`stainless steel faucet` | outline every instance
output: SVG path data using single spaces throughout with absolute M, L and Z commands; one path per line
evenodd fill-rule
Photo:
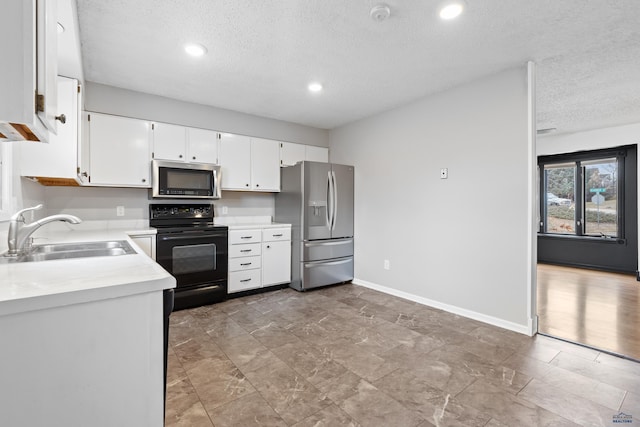
M 49 216 L 29 224 L 25 224 L 25 219 L 23 215 L 26 211 L 39 210 L 44 206 L 40 204 L 36 206 L 23 209 L 19 211 L 10 218 L 10 225 L 8 235 L 8 250 L 5 256 L 16 256 L 21 255 L 28 251 L 26 244 L 31 234 L 45 224 L 56 221 L 62 221 L 74 224 L 78 224 L 82 222 L 78 217 L 72 215 L 62 214 Z

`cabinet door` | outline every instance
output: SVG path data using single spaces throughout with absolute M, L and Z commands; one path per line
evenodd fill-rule
M 182 126 L 155 122 L 152 127 L 153 141 L 153 158 L 158 159 L 181 161 L 186 161 L 186 147 L 187 143 L 186 134 L 186 128 Z
M 100 114 L 91 112 L 89 119 L 90 183 L 94 185 L 133 187 L 150 187 L 150 123 L 143 120 Z
M 37 38 L 36 81 L 37 86 L 36 91 L 41 100 L 37 109 L 39 118 L 49 131 L 55 134 L 57 133 L 57 97 L 58 51 L 57 8 L 56 1 L 38 0 L 36 9 L 37 13 L 36 22 L 37 26 L 36 35 Z
M 189 151 L 187 160 L 193 162 L 217 164 L 218 162 L 218 145 L 217 132 L 209 130 L 194 128 L 188 128 L 187 130 Z
M 77 80 L 58 76 L 58 111 L 66 116 L 66 123 L 59 123 L 57 136 L 51 133 L 48 144 L 25 143 L 20 145 L 21 157 L 20 168 L 21 175 L 26 176 L 55 178 L 76 179 L 77 175 L 79 116 L 78 106 L 80 93 Z
M 220 149 L 219 158 L 221 169 L 222 183 L 221 188 L 224 190 L 251 190 L 251 141 L 249 137 L 225 133 L 220 135 Z
M 305 160 L 309 161 L 324 162 L 329 162 L 328 148 L 324 147 L 320 147 L 307 145 L 305 148 Z
M 271 242 L 262 242 L 262 286 L 268 286 L 286 283 L 290 283 L 291 279 L 291 241 L 275 241 Z
M 297 162 L 305 160 L 305 145 L 293 143 L 283 142 L 281 145 L 280 155 L 281 161 L 281 166 L 291 166 L 296 164 Z
M 280 192 L 280 144 L 278 141 L 256 138 L 251 138 L 251 178 L 252 190 L 257 191 L 263 191 Z
M 154 260 L 156 260 L 156 236 L 152 235 L 130 235 L 130 237 L 134 243 L 140 247 L 144 252 L 148 256 Z

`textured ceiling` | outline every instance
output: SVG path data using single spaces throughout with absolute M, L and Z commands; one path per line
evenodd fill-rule
M 455 21 L 441 21 L 437 16 L 438 0 L 388 0 L 392 17 L 379 23 L 368 17 L 375 0 L 290 0 L 268 1 L 246 0 L 77 0 L 84 71 L 87 80 L 128 89 L 329 129 L 493 73 L 531 61 L 537 62 L 537 87 L 538 129 L 552 127 L 567 132 L 640 121 L 640 0 L 467 0 L 466 12 Z M 185 42 L 197 42 L 207 46 L 208 54 L 199 59 L 187 57 L 182 49 Z M 323 83 L 325 90 L 312 96 L 305 88 L 312 79 Z

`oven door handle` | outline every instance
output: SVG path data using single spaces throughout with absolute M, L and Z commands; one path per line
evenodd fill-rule
M 198 232 L 186 232 L 179 235 L 164 235 L 158 236 L 158 240 L 166 242 L 173 241 L 185 240 L 200 239 L 210 239 L 218 237 L 224 237 L 224 234 L 210 234 L 212 233 L 204 234 L 195 234 Z

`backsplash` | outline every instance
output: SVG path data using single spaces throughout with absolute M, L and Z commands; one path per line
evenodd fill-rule
M 192 200 L 149 199 L 148 189 L 93 187 L 44 187 L 44 210 L 39 213 L 43 216 L 61 213 L 72 214 L 77 216 L 86 221 L 135 220 L 149 220 L 149 203 L 205 203 L 209 201 Z M 214 205 L 215 217 L 232 216 L 274 216 L 274 197 L 273 193 L 239 192 L 233 192 L 223 191 L 221 199 L 211 201 Z M 117 216 L 117 206 L 124 206 L 124 216 Z M 226 212 L 223 216 L 223 207 L 226 207 Z

